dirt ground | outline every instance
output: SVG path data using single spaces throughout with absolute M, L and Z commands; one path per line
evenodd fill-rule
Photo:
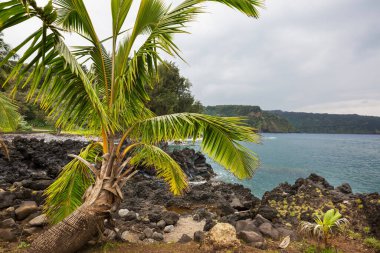
M 100 246 L 94 246 L 80 251 L 79 253 L 205 253 L 205 251 L 200 248 L 199 244 L 193 242 L 185 244 L 175 243 L 138 244 L 114 242 L 115 243 L 106 243 Z M 223 252 L 226 253 L 302 253 L 310 245 L 315 245 L 316 243 L 312 241 L 308 241 L 292 242 L 286 250 L 280 250 L 278 247 L 279 242 L 268 241 L 268 250 L 262 250 L 244 245 L 237 249 L 230 249 Z M 360 241 L 350 240 L 343 237 L 334 238 L 332 245 L 341 253 L 375 253 L 375 251 L 364 246 Z M 0 253 L 19 253 L 24 252 L 28 245 L 21 245 L 15 242 L 16 243 L 0 243 Z
M 199 244 L 193 243 L 182 244 L 178 243 L 171 243 L 141 244 L 116 243 L 114 244 L 106 244 L 100 247 L 93 248 L 82 251 L 81 253 L 202 253 L 206 252 L 200 248 Z M 279 242 L 268 241 L 268 250 L 262 250 L 244 245 L 239 248 L 234 250 L 232 249 L 224 251 L 224 253 L 278 253 L 302 253 L 310 245 L 315 245 L 317 242 L 310 241 L 292 242 L 286 250 L 282 250 L 278 248 Z M 358 241 L 353 240 L 349 240 L 343 237 L 340 237 L 333 240 L 332 244 L 338 251 L 336 252 L 347 253 L 375 253 L 375 251 L 366 247 Z

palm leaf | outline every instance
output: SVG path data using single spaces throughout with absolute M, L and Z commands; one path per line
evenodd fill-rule
M 82 204 L 82 198 L 87 188 L 92 185 L 94 181 L 94 177 L 90 170 L 87 166 L 77 159 L 74 159 L 66 165 L 65 165 L 57 179 L 45 190 L 44 195 L 47 197 L 44 205 L 44 211 L 53 223 L 57 223 L 73 212 L 75 210 Z M 80 152 L 79 156 L 91 163 L 96 163 L 96 160 L 102 152 L 102 147 L 101 143 L 97 142 L 89 145 Z
M 11 131 L 16 129 L 21 117 L 17 111 L 18 107 L 13 103 L 12 103 L 10 99 L 6 97 L 3 93 L 0 92 L 0 131 Z
M 178 195 L 182 193 L 187 187 L 187 182 L 185 174 L 175 160 L 157 146 L 151 145 L 142 144 L 135 150 L 134 155 L 130 162 L 133 165 L 140 165 L 150 167 L 154 167 L 157 172 L 157 177 L 164 179 L 169 185 L 171 191 L 174 195 Z
M 204 152 L 240 179 L 248 178 L 252 177 L 259 164 L 257 155 L 239 143 L 243 141 L 255 142 L 259 142 L 259 137 L 252 128 L 243 123 L 242 118 L 224 118 L 192 113 L 180 113 L 176 114 L 155 117 L 144 120 L 131 127 L 129 136 L 133 141 L 149 144 L 157 144 L 162 141 L 180 140 L 181 139 L 203 137 L 201 147 Z

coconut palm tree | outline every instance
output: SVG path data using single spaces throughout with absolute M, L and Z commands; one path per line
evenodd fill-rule
M 316 216 L 315 223 L 305 222 L 306 221 L 301 222 L 300 227 L 300 233 L 310 234 L 314 235 L 318 239 L 322 239 L 326 248 L 328 245 L 328 240 L 333 234 L 335 228 L 339 229 L 343 229 L 346 224 L 347 226 L 348 222 L 347 218 L 342 218 L 342 214 L 337 210 L 331 209 L 327 211 L 327 212 L 320 216 Z
M 90 144 L 65 167 L 57 180 L 48 189 L 45 210 L 56 224 L 36 239 L 31 245 L 30 252 L 74 252 L 90 239 L 109 212 L 116 211 L 123 198 L 122 187 L 137 172 L 140 165 L 155 167 L 158 176 L 168 183 L 173 194 L 181 194 L 188 186 L 186 176 L 177 163 L 167 154 L 160 149 L 158 144 L 163 141 L 202 137 L 202 150 L 240 179 L 251 177 L 258 165 L 258 157 L 242 145 L 240 141 L 257 142 L 258 138 L 254 130 L 246 125 L 241 118 L 226 118 L 188 113 L 156 116 L 143 105 L 150 99 L 145 88 L 155 82 L 158 63 L 162 62 L 161 53 L 179 57 L 179 49 L 174 41 L 173 35 L 186 33 L 186 25 L 204 10 L 205 0 L 185 0 L 176 7 L 169 6 L 162 0 L 139 0 L 137 14 L 132 27 L 128 28 L 125 23 L 134 0 L 111 0 L 112 25 L 111 36 L 103 39 L 99 38 L 83 0 L 53 0 L 42 8 L 33 0 L 8 0 L 0 4 L 0 31 L 34 18 L 42 20 L 42 26 L 30 35 L 5 58 L 6 61 L 22 48 L 26 48 L 5 83 L 13 77 L 17 78 L 14 91 L 27 84 L 31 87 L 26 99 L 36 101 L 56 120 L 57 127 L 68 129 L 80 126 L 85 126 L 99 132 L 102 142 Z M 261 0 L 212 0 L 226 5 L 254 18 L 258 17 L 257 8 L 262 6 Z M 65 43 L 64 36 L 66 32 L 79 34 L 88 45 L 69 48 Z M 104 46 L 107 41 L 112 45 L 109 49 Z M 122 137 L 117 140 L 118 133 Z M 90 66 L 87 72 L 85 66 Z

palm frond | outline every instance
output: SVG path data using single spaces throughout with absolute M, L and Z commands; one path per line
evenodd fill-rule
M 203 137 L 201 147 L 204 152 L 240 179 L 248 178 L 252 177 L 259 164 L 257 155 L 239 143 L 244 141 L 253 142 L 259 142 L 259 137 L 252 128 L 243 123 L 242 118 L 225 118 L 192 113 L 178 113 L 150 118 L 137 123 L 131 127 L 129 137 L 133 140 L 148 144 L 157 144 L 162 141 L 178 140 L 182 139 Z
M 228 6 L 237 10 L 245 14 L 250 17 L 258 18 L 259 17 L 259 13 L 257 8 L 263 8 L 264 6 L 264 0 L 206 0 L 209 1 L 214 2 L 218 2 Z
M 127 16 L 133 1 L 134 0 L 112 0 L 111 3 L 112 16 L 113 26 L 113 36 L 115 39 L 118 35 L 122 27 Z
M 0 31 L 3 31 L 5 29 L 21 23 L 37 15 L 35 11 L 31 10 L 28 14 L 28 12 L 27 8 L 23 5 L 21 1 L 17 0 L 9 0 L 11 1 L 7 1 L 0 3 Z
M 182 193 L 187 187 L 187 181 L 185 173 L 182 170 L 178 163 L 165 152 L 158 147 L 153 145 L 142 144 L 136 149 L 132 158 L 130 162 L 131 165 L 140 165 L 150 167 L 154 167 L 157 172 L 157 177 L 164 179 L 169 185 L 171 191 L 174 195 L 178 195 Z
M 57 223 L 73 212 L 75 210 L 82 204 L 82 198 L 88 187 L 92 185 L 94 181 L 94 177 L 90 170 L 87 166 L 77 159 L 74 159 L 63 167 L 62 171 L 56 180 L 45 190 L 44 194 L 46 197 L 46 201 L 44 205 L 44 211 L 52 223 Z M 82 158 L 91 163 L 96 163 L 96 160 L 102 152 L 102 147 L 101 143 L 97 142 L 89 145 L 80 152 L 79 156 Z
M 11 131 L 16 129 L 21 117 L 19 113 L 17 111 L 18 107 L 7 97 L 1 91 L 0 93 L 0 131 Z

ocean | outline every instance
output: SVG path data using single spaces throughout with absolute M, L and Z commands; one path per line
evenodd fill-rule
M 380 192 L 380 135 L 359 135 L 337 134 L 266 134 L 262 134 L 262 144 L 245 143 L 244 145 L 258 154 L 262 163 L 251 180 L 238 180 L 221 166 L 208 158 L 208 162 L 212 165 L 220 180 L 231 183 L 238 183 L 250 188 L 255 196 L 260 197 L 267 191 L 272 189 L 282 182 L 288 182 L 293 184 L 298 177 L 307 177 L 311 173 L 315 173 L 326 178 L 329 183 L 336 186 L 346 182 L 350 184 L 354 192 L 362 193 L 375 192 Z M 199 146 L 195 145 L 191 147 L 199 150 Z

